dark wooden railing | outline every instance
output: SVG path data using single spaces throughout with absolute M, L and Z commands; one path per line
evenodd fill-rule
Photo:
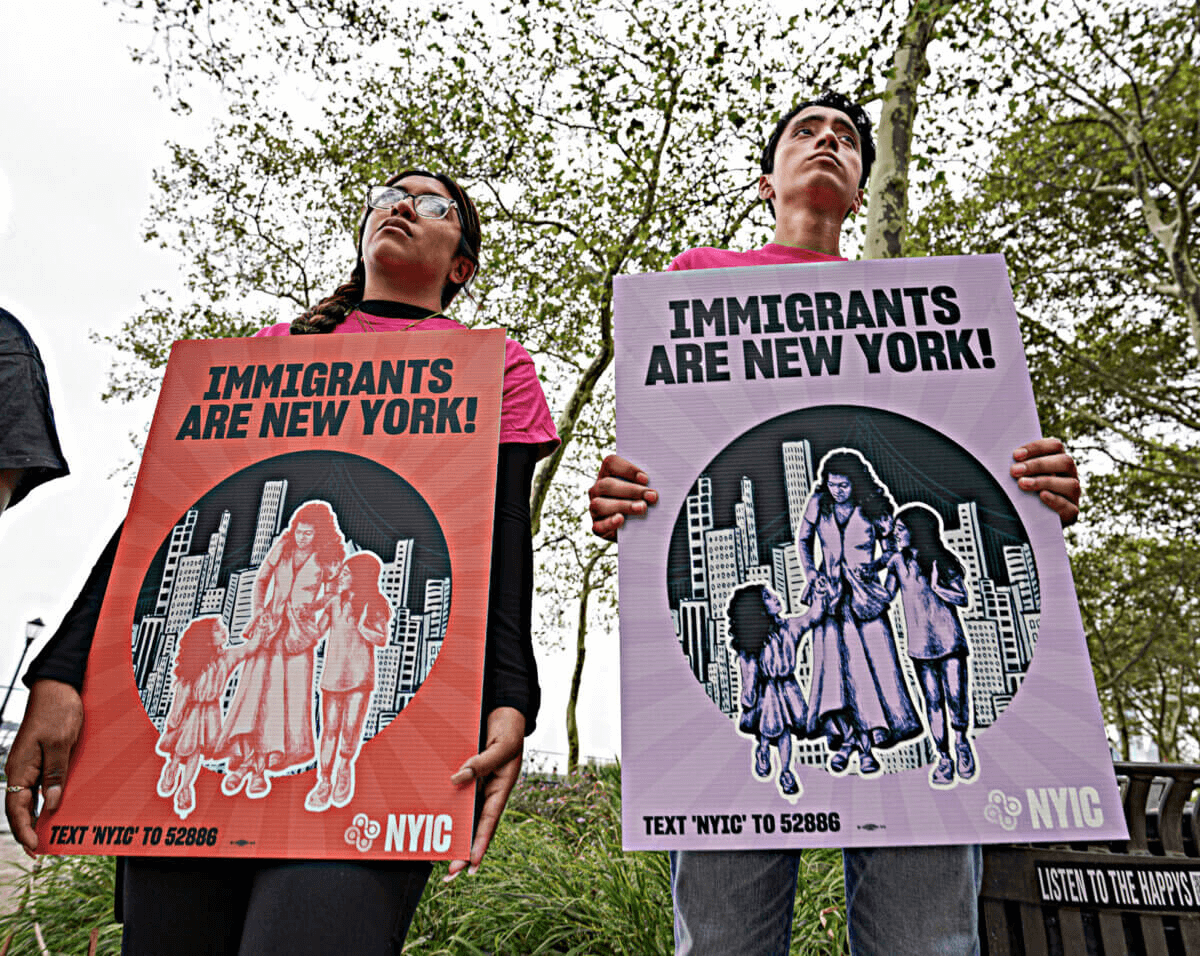
M 984 881 L 980 901 L 983 951 L 992 956 L 1200 956 L 1200 813 L 1193 795 L 1200 780 L 1200 765 L 1115 763 L 1130 839 L 1106 844 L 1015 844 L 984 847 Z

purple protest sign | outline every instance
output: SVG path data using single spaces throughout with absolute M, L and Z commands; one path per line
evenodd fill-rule
M 618 451 L 648 473 L 661 498 L 645 519 L 626 522 L 620 545 L 624 840 L 628 849 L 706 849 L 1114 839 L 1126 833 L 1058 517 L 1009 477 L 1013 449 L 1041 435 L 1003 258 L 986 256 L 699 270 L 617 278 L 615 293 Z

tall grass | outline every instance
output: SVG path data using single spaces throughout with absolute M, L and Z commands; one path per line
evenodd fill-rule
M 500 829 L 478 874 L 443 884 L 444 866 L 436 867 L 411 929 L 405 952 L 411 956 L 530 956 L 538 954 L 594 954 L 598 956 L 668 956 L 673 948 L 668 862 L 664 853 L 622 853 L 620 846 L 619 770 L 607 767 L 568 778 L 524 777 L 515 789 Z M 112 861 L 108 857 L 48 858 L 33 881 L 29 904 L 21 911 L 0 918 L 0 941 L 14 932 L 11 954 L 39 954 L 32 925 L 38 921 L 49 952 L 87 954 L 90 932 L 99 928 L 97 954 L 119 953 L 120 928 L 112 922 Z M 791 954 L 797 956 L 847 953 L 840 852 L 830 850 L 805 852 L 801 862 Z
M 12 956 L 32 956 L 43 953 L 87 956 L 95 932 L 95 953 L 116 956 L 120 951 L 121 927 L 113 920 L 114 862 L 112 857 L 60 857 L 44 856 L 12 879 L 14 890 L 9 902 L 11 911 L 0 918 L 0 952 Z
M 461 954 L 594 954 L 600 956 L 670 956 L 673 944 L 668 862 L 665 853 L 625 853 L 621 852 L 619 770 L 604 768 L 564 779 L 548 777 L 524 779 L 514 792 L 501 828 L 478 874 L 443 885 L 436 870 L 409 936 L 406 952 L 418 956 L 457 956 Z M 793 956 L 846 953 L 844 907 L 840 851 L 828 850 L 802 855 L 791 952 Z

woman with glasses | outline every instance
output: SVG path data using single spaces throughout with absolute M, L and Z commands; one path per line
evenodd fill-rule
M 353 954 L 388 956 L 399 951 L 433 865 L 428 862 L 285 861 L 137 858 L 119 861 L 117 906 L 124 919 L 123 952 L 132 956 L 156 954 Z M 529 497 L 534 465 L 559 443 L 531 358 L 519 344 L 509 340 L 506 349 L 485 660 L 483 751 L 465 762 L 451 779 L 458 785 L 478 784 L 483 799 L 469 861 L 452 861 L 448 879 L 479 866 L 520 769 L 524 735 L 532 731 L 540 700 L 531 639 L 532 555 Z M 371 189 L 358 232 L 358 257 L 348 280 L 298 319 L 263 330 L 258 335 L 373 332 L 463 328 L 442 313 L 478 267 L 481 235 L 476 209 L 460 186 L 445 175 L 410 169 Z M 120 534 L 110 543 L 54 638 L 25 674 L 31 689 L 26 715 L 9 756 L 6 808 L 13 834 L 31 853 L 38 845 L 31 818 L 39 788 L 49 810 L 58 806 L 83 712 L 79 696 L 87 656 Z

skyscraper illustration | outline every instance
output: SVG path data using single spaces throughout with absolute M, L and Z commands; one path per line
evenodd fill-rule
M 794 540 L 816 483 L 811 442 L 799 437 L 779 442 L 778 480 L 782 486 L 771 498 L 785 506 L 787 515 L 762 514 L 755 484 L 768 479 L 741 475 L 733 488 L 716 489 L 713 474 L 702 474 L 687 496 L 679 519 L 687 540 L 687 566 L 672 570 L 672 580 L 688 582 L 687 593 L 671 595 L 670 603 L 677 639 L 695 677 L 712 700 L 732 721 L 739 718 L 740 672 L 728 645 L 727 603 L 734 588 L 756 581 L 772 587 L 789 615 L 805 610 L 801 597 L 807 585 Z M 989 567 L 977 501 L 948 501 L 938 500 L 958 521 L 946 520 L 943 539 L 963 565 L 968 604 L 958 610 L 969 647 L 970 691 L 975 735 L 993 723 L 1018 689 L 1032 658 L 1040 616 L 1040 594 L 1033 552 L 1027 542 L 1004 544 L 999 581 Z M 925 765 L 935 758 L 935 748 L 926 734 L 879 754 L 884 772 L 896 772 Z M 899 594 L 887 611 L 895 637 L 900 667 L 914 700 L 920 700 L 920 684 L 907 651 L 906 621 Z M 795 740 L 795 763 L 823 767 L 829 758 L 824 739 Z M 811 679 L 811 647 L 804 641 L 797 650 L 796 678 L 807 689 Z M 728 513 L 718 513 L 717 500 L 727 501 Z M 774 528 L 764 540 L 761 528 Z M 910 490 L 920 494 L 920 486 L 913 483 Z M 770 562 L 760 565 L 760 553 Z
M 178 563 L 190 550 L 192 538 L 198 517 L 198 512 L 193 509 L 188 511 L 182 521 L 173 528 L 169 544 L 168 551 L 154 612 L 157 615 L 165 616 L 168 612 Z
M 735 506 L 735 524 L 737 531 L 737 542 L 739 557 L 739 567 L 744 571 L 759 565 L 757 531 L 754 504 L 753 484 L 748 477 L 743 476 L 741 480 L 741 499 Z
M 711 481 L 703 475 L 699 480 L 696 487 L 686 500 L 690 574 L 691 578 L 691 597 L 702 598 L 707 596 L 707 578 L 704 534 L 713 526 Z
M 267 481 L 264 485 L 258 513 L 254 540 L 251 553 L 250 566 L 257 567 L 265 558 L 273 541 L 280 532 L 283 512 L 283 504 L 288 484 L 286 480 Z
M 410 538 L 397 541 L 393 561 L 384 565 L 381 580 L 381 589 L 394 608 L 408 607 L 408 599 L 411 580 L 412 558 L 415 542 Z
M 807 440 L 782 442 L 781 447 L 791 540 L 794 541 L 799 532 L 805 506 L 809 498 L 814 480 L 811 445 Z
M 204 585 L 204 589 L 216 589 L 219 585 L 219 574 L 223 559 L 232 514 L 227 510 L 223 510 L 218 530 L 211 535 L 208 553 L 208 575 Z
M 287 513 L 287 479 L 272 479 L 262 484 L 247 567 L 231 566 L 230 530 L 240 518 L 249 527 L 249 519 L 224 508 L 203 552 L 191 553 L 195 532 L 203 517 L 198 508 L 191 509 L 172 530 L 166 546 L 162 574 L 156 586 L 153 608 L 134 623 L 131 632 L 132 671 L 146 712 L 161 732 L 174 692 L 174 655 L 179 636 L 194 618 L 205 613 L 221 617 L 232 645 L 240 645 L 252 616 L 255 584 L 262 563 L 280 533 Z M 364 725 L 364 740 L 395 718 L 423 684 L 444 642 L 451 609 L 451 578 L 439 575 L 422 580 L 417 570 L 418 541 L 410 536 L 395 540 L 392 560 L 382 564 L 379 589 L 393 609 L 387 644 L 375 652 L 376 681 Z M 242 673 L 240 666 L 233 671 L 222 696 L 224 710 L 228 709 Z M 323 642 L 317 644 L 314 671 L 314 701 L 324 663 Z M 421 590 L 422 610 L 412 609 L 414 581 Z M 346 542 L 347 556 L 360 549 L 351 541 Z

